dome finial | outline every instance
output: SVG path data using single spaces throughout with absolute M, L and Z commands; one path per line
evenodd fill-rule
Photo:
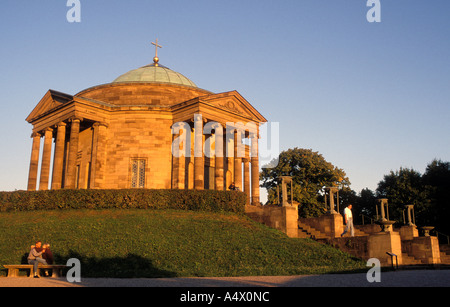
M 153 59 L 155 67 L 156 66 L 158 66 L 159 59 L 157 54 L 158 48 L 162 48 L 162 46 L 158 44 L 158 39 L 156 39 L 156 42 L 152 42 L 151 44 L 155 46 L 155 57 Z

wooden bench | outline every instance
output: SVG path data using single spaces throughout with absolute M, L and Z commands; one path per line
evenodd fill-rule
M 24 270 L 26 269 L 30 271 L 30 273 L 28 277 L 34 277 L 34 266 L 32 265 L 26 265 L 22 264 L 20 265 L 4 265 L 4 267 L 9 270 L 8 271 L 7 277 L 19 277 L 19 270 Z M 38 266 L 38 270 L 37 274 L 40 278 L 41 277 L 40 273 L 41 269 L 51 269 L 52 273 L 51 277 L 56 278 L 62 277 L 62 270 L 68 266 L 64 265 L 47 265 L 39 264 Z

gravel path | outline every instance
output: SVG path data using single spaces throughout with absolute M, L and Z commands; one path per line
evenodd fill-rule
M 375 282 L 371 283 L 367 281 L 365 273 L 353 274 L 299 275 L 301 276 L 264 276 L 242 277 L 214 278 L 169 278 L 153 279 L 149 278 L 129 279 L 95 278 L 82 278 L 81 283 L 70 283 L 64 278 L 59 279 L 47 278 L 42 278 L 38 279 L 21 277 L 17 278 L 0 278 L 0 287 L 450 287 L 450 270 L 412 270 L 410 271 L 394 271 L 381 273 L 381 282 Z

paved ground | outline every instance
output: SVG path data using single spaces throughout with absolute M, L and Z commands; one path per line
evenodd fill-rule
M 357 274 L 302 275 L 300 276 L 269 276 L 247 277 L 215 278 L 184 278 L 138 279 L 82 278 L 81 283 L 70 283 L 64 278 L 60 279 L 44 278 L 37 279 L 21 277 L 17 278 L 0 278 L 0 287 L 450 287 L 450 270 L 413 270 L 409 271 L 394 271 L 381 273 L 381 282 L 368 283 L 365 273 Z

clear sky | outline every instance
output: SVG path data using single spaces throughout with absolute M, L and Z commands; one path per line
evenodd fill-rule
M 200 87 L 218 93 L 236 89 L 271 122 L 280 122 L 280 150 L 296 147 L 309 148 L 322 154 L 326 160 L 345 170 L 356 192 L 366 187 L 374 190 L 384 175 L 401 167 L 409 167 L 423 173 L 427 164 L 435 158 L 450 161 L 450 0 L 381 0 L 381 23 L 369 23 L 366 18 L 367 11 L 366 0 L 169 0 L 161 1 L 139 0 L 81 0 L 81 23 L 69 23 L 65 17 L 69 9 L 65 0 L 2 0 L 0 4 L 0 156 L 0 190 L 26 189 L 32 141 L 30 137 L 32 127 L 25 119 L 49 88 L 73 95 L 88 87 L 110 82 L 125 72 L 151 63 L 155 52 L 151 42 L 158 38 L 163 48 L 159 50 L 160 63 L 188 77 Z

